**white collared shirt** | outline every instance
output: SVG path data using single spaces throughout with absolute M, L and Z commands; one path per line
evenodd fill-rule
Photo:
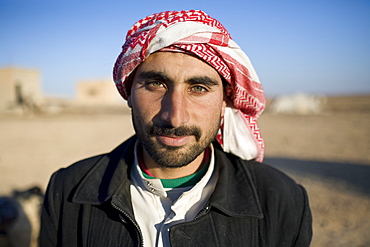
M 210 145 L 211 151 L 211 157 L 209 167 L 206 173 L 196 185 L 182 188 L 163 188 L 160 179 L 155 179 L 145 178 L 142 174 L 137 157 L 137 144 L 136 142 L 134 166 L 131 170 L 131 184 L 130 189 L 132 197 L 132 202 L 135 218 L 141 230 L 145 247 L 165 247 L 170 246 L 169 235 L 169 228 L 174 225 L 179 223 L 193 220 L 199 212 L 205 205 L 213 191 L 217 181 L 218 175 L 215 171 L 214 166 L 214 153 L 212 144 Z

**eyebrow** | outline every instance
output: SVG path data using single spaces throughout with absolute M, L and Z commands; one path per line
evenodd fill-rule
M 217 86 L 221 84 L 217 81 L 207 76 L 195 76 L 197 77 L 193 77 L 187 80 L 189 84 L 199 84 L 211 87 L 212 86 Z
M 173 81 L 172 79 L 163 73 L 158 71 L 141 71 L 138 76 L 139 80 L 157 79 L 162 81 L 169 82 Z M 211 87 L 212 86 L 217 86 L 221 84 L 218 81 L 207 76 L 195 76 L 186 80 L 187 85 L 188 84 L 199 84 Z
M 163 73 L 162 72 L 154 71 L 144 71 L 139 73 L 138 77 L 140 80 L 155 79 L 166 81 L 171 81 L 171 79 Z

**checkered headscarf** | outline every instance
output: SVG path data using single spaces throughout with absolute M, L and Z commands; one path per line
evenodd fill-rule
M 225 91 L 229 101 L 219 133 L 216 138 L 226 152 L 232 153 L 244 159 L 255 159 L 262 161 L 264 148 L 264 144 L 257 125 L 257 119 L 265 107 L 265 96 L 257 75 L 248 57 L 232 39 L 229 33 L 219 22 L 203 12 L 198 10 L 188 11 L 168 11 L 148 16 L 134 24 L 127 34 L 125 42 L 114 66 L 113 76 L 118 90 L 126 100 L 132 86 L 128 76 L 151 54 L 157 51 L 171 51 L 191 53 L 209 64 L 228 82 Z

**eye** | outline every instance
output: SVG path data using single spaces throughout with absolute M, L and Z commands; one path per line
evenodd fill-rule
M 192 87 L 191 88 L 190 90 L 197 93 L 207 92 L 208 91 L 205 87 L 197 85 Z
M 150 81 L 146 82 L 146 84 L 148 87 L 155 88 L 160 88 L 164 87 L 164 84 L 160 81 L 152 80 L 154 81 Z

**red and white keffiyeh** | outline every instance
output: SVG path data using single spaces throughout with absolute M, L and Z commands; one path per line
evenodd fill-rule
M 198 10 L 188 11 L 167 11 L 149 16 L 139 21 L 128 31 L 125 42 L 114 66 L 113 76 L 118 90 L 123 98 L 127 99 L 131 85 L 130 84 L 129 75 L 151 54 L 157 51 L 173 51 L 191 53 L 206 62 L 218 71 L 228 83 L 225 89 L 229 102 L 218 134 L 216 138 L 226 152 L 232 153 L 244 159 L 255 159 L 259 161 L 263 160 L 264 143 L 257 124 L 257 119 L 265 108 L 265 96 L 257 75 L 248 57 L 232 39 L 229 33 L 219 22 L 203 12 Z

